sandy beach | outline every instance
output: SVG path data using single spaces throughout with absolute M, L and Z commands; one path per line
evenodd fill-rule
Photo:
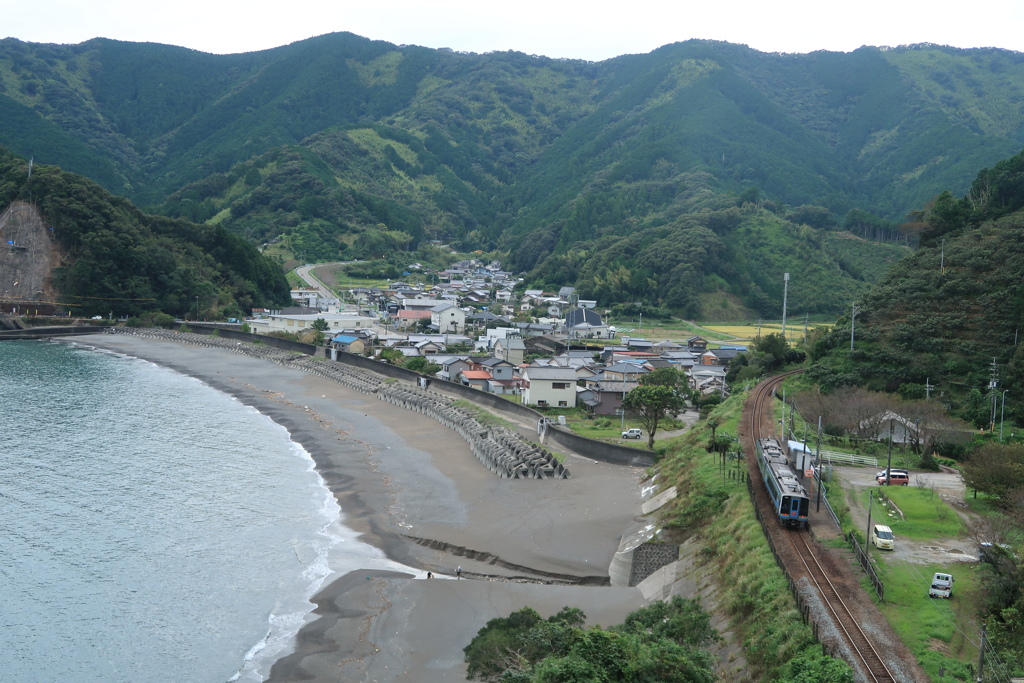
M 569 454 L 565 463 L 573 476 L 567 480 L 502 480 L 482 466 L 459 435 L 422 414 L 411 412 L 317 376 L 225 350 L 129 336 L 103 334 L 68 340 L 142 358 L 197 378 L 255 408 L 289 430 L 293 438 L 307 450 L 342 508 L 345 525 L 361 533 L 364 541 L 382 549 L 389 558 L 418 570 L 416 574 L 358 571 L 333 578 L 315 598 L 315 615 L 299 632 L 294 652 L 275 663 L 269 681 L 465 681 L 464 647 L 487 621 L 529 605 L 547 617 L 568 604 L 583 609 L 590 624 L 612 625 L 644 603 L 640 590 L 607 586 L 608 567 L 623 535 L 639 528 L 641 468 L 614 466 Z M 453 578 L 457 566 L 463 568 L 463 580 Z M 427 570 L 437 577 L 427 581 Z

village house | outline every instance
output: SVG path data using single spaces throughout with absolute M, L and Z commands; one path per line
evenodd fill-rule
M 641 376 L 648 373 L 650 371 L 637 363 L 620 362 L 605 368 L 598 378 L 601 381 L 611 381 L 622 382 L 627 381 L 638 382 Z
M 720 365 L 725 366 L 738 355 L 746 350 L 733 347 L 724 347 L 722 348 L 706 350 L 701 356 L 701 364 L 706 365 Z
M 434 375 L 440 379 L 450 381 L 455 381 L 459 374 L 464 370 L 472 369 L 473 364 L 466 355 L 442 355 L 438 354 L 431 360 L 442 368 Z
M 466 313 L 460 308 L 449 302 L 436 304 L 431 310 L 431 325 L 441 333 L 444 334 L 464 332 L 466 325 Z
M 366 344 L 365 340 L 357 336 L 345 335 L 339 335 L 329 340 L 329 346 L 332 351 L 340 351 L 360 355 L 364 355 Z M 337 360 L 337 354 L 333 353 L 331 355 L 332 360 Z
M 399 310 L 391 317 L 395 322 L 396 327 L 403 329 L 407 329 L 423 321 L 428 324 L 432 317 L 432 312 L 429 310 Z
M 523 386 L 522 393 L 523 404 L 539 407 L 575 407 L 576 395 L 576 375 L 574 369 L 529 366 L 522 371 Z
M 695 353 L 702 354 L 707 348 L 707 341 L 699 336 L 695 336 L 687 339 L 687 350 Z
M 513 337 L 499 338 L 494 341 L 493 346 L 493 354 L 516 366 L 522 365 L 524 361 L 525 351 L 526 347 L 524 341 L 518 336 Z
M 584 400 L 585 405 L 594 415 L 605 416 L 618 415 L 626 395 L 640 384 L 635 381 L 596 381 L 592 379 L 587 381 L 586 388 L 589 393 Z
M 690 388 L 698 391 L 705 395 L 716 393 L 723 393 L 728 394 L 728 390 L 725 384 L 726 369 L 724 366 L 712 365 L 694 365 L 687 373 Z
M 485 370 L 481 370 L 465 369 L 460 372 L 457 379 L 461 384 L 485 391 L 488 391 L 489 383 L 493 378 L 491 374 Z

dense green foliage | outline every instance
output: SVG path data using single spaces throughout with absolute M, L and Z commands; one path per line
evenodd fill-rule
M 898 392 L 909 398 L 924 398 L 925 383 L 931 383 L 935 395 L 957 414 L 983 428 L 991 425 L 994 399 L 1002 416 L 1002 391 L 1013 397 L 1024 381 L 1024 348 L 1019 344 L 1024 323 L 1024 211 L 1024 154 L 1020 154 L 981 172 L 969 193 L 959 200 L 944 192 L 922 219 L 922 248 L 892 268 L 890 274 L 861 300 L 855 328 L 855 351 L 849 352 L 851 317 L 845 315 L 831 332 L 818 338 L 810 354 L 817 361 L 808 374 L 827 388 L 851 384 Z M 1006 417 L 1017 422 L 1024 418 L 1024 408 L 1018 400 L 1006 400 Z M 990 389 L 994 364 L 998 386 Z
M 995 49 L 957 50 L 933 46 L 802 55 L 766 54 L 728 43 L 691 41 L 597 63 L 504 53 L 472 54 L 388 44 L 341 32 L 255 53 L 217 56 L 174 47 L 97 39 L 69 47 L 0 40 L 0 144 L 45 163 L 59 163 L 166 215 L 214 223 L 260 242 L 279 243 L 302 260 L 367 257 L 413 248 L 426 239 L 442 240 L 464 250 L 501 248 L 514 268 L 538 285 L 575 284 L 583 295 L 613 305 L 639 301 L 686 315 L 729 313 L 728 308 L 777 317 L 784 268 L 795 275 L 791 292 L 794 313 L 834 312 L 878 278 L 903 236 L 897 228 L 908 210 L 923 205 L 944 187 L 964 192 L 975 170 L 1016 152 L 1024 135 L 1024 65 L 1018 53 Z
M 128 201 L 110 194 L 94 182 L 52 166 L 36 165 L 29 184 L 26 160 L 0 152 L 0 206 L 7 207 L 13 200 L 32 200 L 52 230 L 62 255 L 62 265 L 52 274 L 62 302 L 78 314 L 136 315 L 159 310 L 173 315 L 192 314 L 239 317 L 255 306 L 282 305 L 290 301 L 288 286 L 279 267 L 260 254 L 252 244 L 220 227 L 194 224 L 183 220 L 143 214 Z
M 491 619 L 465 649 L 469 678 L 510 683 L 597 683 L 603 681 L 629 683 L 709 683 L 714 680 L 712 657 L 702 648 L 718 639 L 708 615 L 696 601 L 675 596 L 668 602 L 658 602 L 629 614 L 622 624 L 607 630 L 598 627 L 583 629 L 585 616 L 579 609 L 566 607 L 545 621 L 533 608 L 526 607 L 503 618 Z
M 755 380 L 779 370 L 784 364 L 804 361 L 804 353 L 796 349 L 789 347 L 781 333 L 773 333 L 755 339 L 746 352 L 740 354 L 730 363 L 726 379 L 729 383 Z

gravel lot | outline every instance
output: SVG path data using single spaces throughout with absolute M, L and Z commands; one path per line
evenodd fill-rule
M 965 538 L 940 539 L 924 544 L 900 540 L 898 528 L 893 530 L 896 536 L 895 550 L 891 553 L 894 558 L 920 564 L 928 564 L 977 561 L 977 547 L 972 540 Z M 872 468 L 848 466 L 835 466 L 835 472 L 841 478 L 846 489 L 853 519 L 862 528 L 867 529 L 866 491 L 880 488 L 874 477 L 881 468 Z M 964 517 L 962 505 L 965 489 L 963 481 L 959 474 L 943 472 L 936 473 L 910 470 L 910 486 L 921 486 L 934 488 L 945 501 L 951 504 Z M 885 523 L 878 517 L 879 509 L 876 505 L 873 509 L 872 523 Z M 890 554 L 883 552 L 882 558 Z

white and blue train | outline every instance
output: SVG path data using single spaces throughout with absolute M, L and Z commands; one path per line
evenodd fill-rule
M 777 517 L 787 527 L 808 528 L 809 498 L 805 489 L 798 479 L 790 465 L 787 457 L 778 441 L 772 437 L 756 441 L 758 466 Z

